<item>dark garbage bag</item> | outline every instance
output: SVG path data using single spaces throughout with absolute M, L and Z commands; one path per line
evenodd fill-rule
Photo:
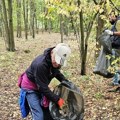
M 98 40 L 99 42 L 102 46 L 102 48 L 98 57 L 98 59 L 96 63 L 96 65 L 93 71 L 93 73 L 100 75 L 106 78 L 111 78 L 115 75 L 114 74 L 108 71 L 108 67 L 111 66 L 112 61 L 113 61 L 118 57 L 120 57 L 120 49 L 112 49 L 113 46 L 112 45 L 115 38 L 113 37 L 115 36 L 111 36 L 109 35 L 105 32 L 104 32 L 99 36 Z M 113 57 L 112 57 L 109 59 L 105 56 L 108 55 L 115 56 Z
M 42 107 L 43 112 L 44 116 L 44 120 L 54 120 L 51 115 L 49 109 L 49 107 L 46 108 Z
M 107 32 L 103 32 L 99 37 L 98 39 L 99 43 L 103 46 L 105 51 L 110 54 L 112 53 L 112 47 L 111 36 L 107 34 L 105 33 Z
M 106 53 L 103 47 L 102 46 L 100 53 L 98 57 L 98 61 L 97 59 L 96 65 L 93 71 L 94 74 L 97 74 L 102 76 L 106 78 L 111 78 L 115 75 L 114 74 L 109 72 L 108 69 L 109 66 L 111 66 L 112 59 L 108 59 L 106 56 Z
M 68 81 L 65 81 L 63 82 L 54 89 L 54 93 L 58 95 L 64 99 L 65 100 L 65 104 L 62 109 L 59 109 L 58 105 L 52 102 L 50 102 L 49 108 L 51 116 L 52 116 L 54 120 L 83 120 L 84 108 L 84 101 L 83 96 L 81 92 L 78 87 L 76 87 L 73 83 Z
M 116 58 L 120 57 L 120 49 L 113 49 L 112 52 L 115 57 Z

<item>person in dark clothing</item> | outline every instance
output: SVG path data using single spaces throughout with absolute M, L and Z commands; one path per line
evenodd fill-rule
M 60 69 L 61 67 L 66 65 L 66 62 L 68 58 L 71 53 L 71 49 L 70 48 L 67 44 L 63 43 L 60 43 L 54 47 L 46 49 L 44 52 L 44 54 L 40 55 L 34 59 L 30 66 L 28 68 L 19 78 L 18 84 L 21 89 L 20 94 L 20 107 L 22 115 L 23 118 L 27 116 L 29 112 L 30 109 L 32 115 L 32 119 L 35 120 L 52 120 L 52 119 L 49 114 L 49 108 L 48 110 L 49 102 L 50 101 L 52 101 L 59 105 L 57 106 L 61 108 L 64 104 L 64 100 L 57 95 L 52 92 L 48 86 L 51 81 L 54 77 L 60 81 L 61 82 L 65 80 L 67 80 L 64 75 L 60 72 Z M 27 107 L 26 107 L 26 100 L 27 102 L 29 107 Z M 28 109 L 29 108 L 29 110 L 26 110 L 26 108 Z M 25 108 L 24 110 L 22 109 Z
M 112 48 L 119 49 L 120 49 L 120 16 L 119 15 L 114 12 L 116 11 L 112 11 L 109 15 L 109 22 L 110 22 L 112 26 L 111 30 L 108 29 L 104 31 L 108 34 L 111 35 L 111 39 L 113 40 L 112 43 Z
M 117 56 L 118 58 L 120 55 L 120 17 L 113 9 L 109 15 L 109 22 L 110 22 L 112 26 L 111 30 L 105 30 L 105 32 L 110 35 L 111 35 L 112 45 L 112 49 L 113 47 L 112 51 L 113 55 Z M 115 76 L 114 74 L 113 80 L 111 84 L 111 85 L 115 86 L 116 84 L 118 86 L 120 83 L 120 77 L 118 76 L 120 76 L 118 71 L 120 70 L 116 71 Z M 119 90 L 120 92 L 120 89 L 117 88 L 115 91 L 117 90 L 118 91 Z

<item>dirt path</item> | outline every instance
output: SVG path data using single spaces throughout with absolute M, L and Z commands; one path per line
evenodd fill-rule
M 21 117 L 18 104 L 19 89 L 16 84 L 17 84 L 17 79 L 19 74 L 23 72 L 29 65 L 35 56 L 36 56 L 42 53 L 45 48 L 50 47 L 60 42 L 60 35 L 57 33 L 53 33 L 51 34 L 47 33 L 41 34 L 37 35 L 35 39 L 32 39 L 30 36 L 27 41 L 23 38 L 19 39 L 17 38 L 15 39 L 16 49 L 17 51 L 13 53 L 14 52 L 6 52 L 4 48 L 4 43 L 1 39 L 0 42 L 0 120 L 22 120 Z M 93 58 L 88 58 L 92 65 L 88 64 L 87 69 L 88 76 L 84 76 L 84 77 L 80 76 L 80 67 L 79 56 L 78 45 L 76 41 L 74 41 L 66 40 L 65 42 L 70 44 L 70 45 L 72 49 L 72 54 L 68 64 L 67 68 L 64 68 L 64 74 L 77 85 L 81 88 L 81 90 L 83 93 L 85 101 L 85 120 L 120 120 L 120 94 L 118 93 L 109 93 L 108 94 L 107 89 L 109 89 L 108 82 L 111 80 L 103 79 L 103 78 L 99 76 L 95 76 L 92 74 L 93 62 Z M 30 120 L 29 116 L 26 120 Z M 92 53 L 91 51 L 88 52 Z

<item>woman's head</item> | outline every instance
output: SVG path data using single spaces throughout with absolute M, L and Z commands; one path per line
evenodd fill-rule
M 60 44 L 57 44 L 55 48 L 54 47 L 51 53 L 51 58 L 53 66 L 53 67 L 57 68 L 58 67 L 65 66 L 68 58 L 71 53 L 71 50 L 68 44 L 62 43 L 58 43 Z

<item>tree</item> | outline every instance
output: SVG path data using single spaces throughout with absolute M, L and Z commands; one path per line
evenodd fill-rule
M 24 23 L 25 37 L 27 40 L 28 36 L 28 0 L 23 0 L 23 11 Z
M 30 0 L 30 25 L 32 37 L 35 38 L 35 11 L 36 13 L 35 2 L 32 0 Z
M 2 9 L 2 5 L 0 1 L 0 12 L 1 10 L 0 15 L 0 37 L 4 36 L 3 35 L 3 18 Z
M 6 35 L 6 49 L 9 51 L 15 51 L 14 35 L 13 30 L 13 26 L 12 11 L 12 0 L 9 0 L 7 1 L 8 5 L 8 13 L 7 12 L 6 4 L 4 0 L 2 0 L 3 12 L 3 18 L 4 24 Z M 7 17 L 7 13 L 8 15 Z
M 17 6 L 17 36 L 18 38 L 22 37 L 21 32 L 21 0 L 16 0 Z
M 77 34 L 79 42 L 80 57 L 81 67 L 81 75 L 85 75 L 86 73 L 86 65 L 87 53 L 88 45 L 88 41 L 92 28 L 94 21 L 98 13 L 99 12 L 95 12 L 95 15 L 93 11 L 94 9 L 92 7 L 95 7 L 92 5 L 93 6 L 90 8 L 91 7 L 86 8 L 86 6 L 89 6 L 88 3 L 89 5 L 88 1 L 84 1 L 80 0 L 75 1 L 69 0 L 71 1 L 54 1 L 54 2 L 51 0 L 48 5 L 48 11 L 50 11 L 52 12 L 47 12 L 50 14 L 54 13 L 54 10 L 55 10 L 58 15 L 62 16 L 60 20 L 60 31 L 61 31 L 65 30 L 63 28 L 64 23 L 66 16 L 69 20 L 70 18 L 69 22 L 67 23 L 70 27 L 71 24 L 68 24 L 71 23 L 72 23 L 72 28 L 73 29 L 75 34 Z M 61 42 L 63 42 L 63 32 L 61 32 Z M 52 11 L 52 8 L 56 8 L 55 9 Z M 91 14 L 89 13 L 92 12 Z M 50 5 L 51 3 L 51 7 Z M 64 15 L 65 17 L 63 17 Z M 73 22 L 74 21 L 76 22 Z
M 63 43 L 63 17 L 61 13 L 60 16 L 60 29 L 61 39 L 61 43 Z

